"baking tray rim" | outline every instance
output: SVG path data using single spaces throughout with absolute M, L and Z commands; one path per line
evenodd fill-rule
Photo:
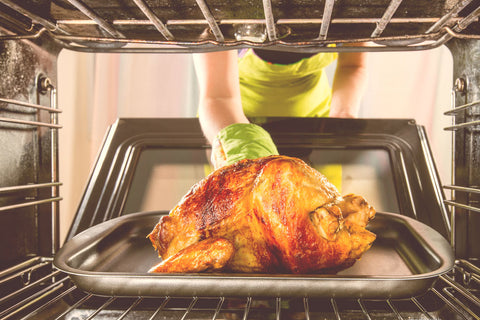
M 402 220 L 412 227 L 414 232 L 418 234 L 418 227 L 425 229 L 430 233 L 440 237 L 434 241 L 427 241 L 429 251 L 433 251 L 439 259 L 439 267 L 429 272 L 409 275 L 346 275 L 324 274 L 274 274 L 224 273 L 165 273 L 113 272 L 83 270 L 70 266 L 67 261 L 72 257 L 67 255 L 70 248 L 74 242 L 81 241 L 91 233 L 108 226 L 107 230 L 129 220 L 133 220 L 143 217 L 164 215 L 169 213 L 162 211 L 149 211 L 129 214 L 109 220 L 85 230 L 66 242 L 54 257 L 53 266 L 68 274 L 74 282 L 81 288 L 91 292 L 97 291 L 101 296 L 105 289 L 88 288 L 84 285 L 83 280 L 87 283 L 92 279 L 128 279 L 142 281 L 148 280 L 162 284 L 162 279 L 167 282 L 175 281 L 179 284 L 194 280 L 209 280 L 236 281 L 241 280 L 244 284 L 248 283 L 264 281 L 268 283 L 282 281 L 314 284 L 315 282 L 328 283 L 341 281 L 347 283 L 368 281 L 373 282 L 383 281 L 392 282 L 423 282 L 425 287 L 434 283 L 438 277 L 452 270 L 454 263 L 453 251 L 447 240 L 432 228 L 412 218 L 395 213 L 377 212 L 377 215 L 383 215 Z M 102 237 L 97 233 L 94 237 L 89 237 L 90 243 Z M 378 289 L 379 294 L 385 290 Z M 128 293 L 119 295 L 130 296 Z M 390 295 L 396 298 L 396 294 Z

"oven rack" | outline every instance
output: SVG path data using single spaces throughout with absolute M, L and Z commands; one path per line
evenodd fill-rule
M 411 17 L 403 15 L 395 17 L 396 10 L 408 1 L 398 0 L 391 0 L 380 16 L 354 17 L 335 16 L 336 10 L 339 5 L 335 0 L 325 0 L 323 8 L 319 8 L 319 17 L 275 17 L 274 13 L 276 8 L 272 0 L 262 0 L 261 4 L 263 15 L 254 14 L 245 18 L 225 17 L 217 17 L 214 13 L 222 11 L 214 1 L 196 0 L 190 9 L 202 12 L 200 17 L 187 19 L 175 18 L 162 20 L 159 15 L 163 9 L 150 7 L 146 0 L 131 0 L 134 10 L 142 13 L 129 17 L 129 12 L 123 11 L 117 16 L 111 17 L 88 5 L 88 1 L 76 0 L 68 0 L 69 5 L 76 10 L 56 19 L 49 14 L 37 13 L 34 9 L 10 0 L 0 0 L 2 4 L 15 12 L 19 17 L 8 16 L 8 21 L 14 20 L 17 27 L 22 26 L 23 30 L 0 36 L 0 40 L 36 39 L 47 33 L 64 48 L 85 52 L 182 52 L 211 51 L 252 47 L 266 47 L 277 50 L 300 51 L 384 51 L 421 50 L 435 48 L 454 38 L 480 39 L 479 27 L 469 28 L 474 22 L 478 22 L 480 7 L 472 0 L 460 0 L 442 16 L 432 17 L 427 15 Z M 351 30 L 361 29 L 362 33 L 355 32 L 337 37 L 331 30 L 337 28 Z M 422 26 L 411 32 L 403 30 L 410 25 Z M 182 35 L 179 30 L 189 29 L 189 36 Z M 252 34 L 251 29 L 260 27 L 262 31 Z M 464 16 L 459 16 L 465 8 L 469 8 Z M 332 46 L 332 45 L 350 44 L 350 46 Z M 113 6 L 116 1 L 106 1 Z M 302 28 L 306 29 L 305 34 L 301 34 Z M 293 38 L 292 33 L 298 36 Z
M 0 214 L 8 214 L 17 210 L 23 210 L 27 208 L 36 212 L 35 224 L 39 226 L 46 223 L 46 233 L 48 237 L 38 232 L 38 241 L 42 238 L 41 242 L 49 245 L 49 249 L 43 244 L 38 246 L 35 255 L 39 255 L 40 251 L 46 251 L 53 256 L 59 247 L 59 202 L 63 199 L 59 194 L 59 189 L 62 184 L 59 180 L 58 159 L 58 131 L 63 127 L 58 122 L 58 114 L 62 112 L 57 106 L 57 92 L 50 79 L 40 73 L 36 82 L 37 92 L 42 96 L 47 96 L 49 106 L 12 99 L 0 98 L 0 130 L 11 131 L 24 131 L 33 132 L 35 136 L 32 149 L 36 151 L 32 157 L 39 158 L 40 151 L 43 146 L 48 146 L 49 175 L 35 173 L 27 183 L 0 187 Z M 40 211 L 49 213 L 50 217 L 46 220 Z M 45 211 L 40 210 L 40 206 L 48 206 Z M 31 169 L 39 171 L 39 167 Z M 14 194 L 21 194 L 20 198 Z M 44 237 L 49 239 L 45 241 Z
M 444 204 L 450 207 L 451 229 L 450 241 L 457 257 L 459 256 L 468 256 L 472 257 L 468 243 L 476 236 L 472 235 L 459 235 L 459 230 L 461 230 L 469 224 L 475 224 L 480 213 L 480 208 L 478 199 L 480 198 L 480 187 L 478 184 L 478 177 L 479 173 L 478 166 L 474 164 L 479 161 L 479 155 L 475 148 L 479 137 L 480 119 L 480 100 L 476 99 L 467 103 L 463 103 L 463 101 L 468 101 L 469 96 L 467 94 L 468 91 L 467 84 L 472 87 L 475 83 L 468 83 L 466 74 L 461 77 L 457 78 L 454 83 L 454 87 L 451 94 L 452 98 L 452 104 L 451 109 L 443 113 L 451 118 L 451 125 L 444 128 L 444 130 L 452 132 L 452 153 L 451 157 L 452 165 L 452 180 L 450 185 L 444 185 L 443 189 L 450 192 L 450 199 L 444 199 Z M 478 261 L 478 257 L 468 259 Z M 457 102 L 462 100 L 462 104 Z
M 296 313 L 296 318 L 315 319 L 321 315 L 325 319 L 356 319 L 374 319 L 383 316 L 387 319 L 450 319 L 448 315 L 457 315 L 459 319 L 480 319 L 480 269 L 466 260 L 458 260 L 451 274 L 441 275 L 435 286 L 423 295 L 406 299 L 387 299 L 381 300 L 365 299 L 307 298 L 293 299 L 277 298 L 269 299 L 213 297 L 209 298 L 192 297 L 186 298 L 164 297 L 102 297 L 81 291 L 72 283 L 67 275 L 55 269 L 52 265 L 52 259 L 36 257 L 0 273 L 0 291 L 4 294 L 0 299 L 0 319 L 72 319 L 76 317 L 84 319 L 128 319 L 132 318 L 152 319 L 164 316 L 179 319 L 221 319 L 227 314 L 235 315 L 234 319 L 280 319 Z
M 480 125 L 480 120 L 474 119 L 475 109 L 480 110 L 480 99 L 472 102 L 458 106 L 448 111 L 444 112 L 445 115 L 453 117 L 453 120 L 455 120 L 457 116 L 463 115 L 468 112 L 471 115 L 466 117 L 463 121 L 452 121 L 452 125 L 444 128 L 444 130 L 450 131 L 454 132 L 460 130 L 468 130 L 473 131 L 477 130 Z M 455 185 L 444 185 L 443 188 L 452 191 L 452 193 L 457 192 L 471 194 L 480 194 L 480 187 L 470 187 Z M 455 200 L 455 196 L 453 196 L 451 200 L 445 200 L 444 203 L 454 208 L 458 208 L 468 210 L 468 211 L 480 213 L 480 208 L 475 206 L 469 205 Z

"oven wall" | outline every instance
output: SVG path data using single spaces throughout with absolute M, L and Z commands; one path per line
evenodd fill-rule
M 62 117 L 63 127 L 60 142 L 60 172 L 63 183 L 62 192 L 64 199 L 61 203 L 61 239 L 63 239 L 84 190 L 89 173 L 108 126 L 118 117 L 192 117 L 196 115 L 197 94 L 196 81 L 191 56 L 186 54 L 143 55 L 139 54 L 91 54 L 63 51 L 58 59 L 59 81 L 59 101 L 64 110 Z M 452 61 L 450 53 L 446 47 L 418 52 L 369 53 L 369 82 L 360 113 L 361 118 L 415 118 L 419 124 L 425 125 L 439 169 L 442 181 L 450 181 L 450 134 L 441 129 L 449 124 L 450 119 L 442 114 L 450 108 L 450 95 L 452 79 Z M 335 66 L 331 65 L 327 71 L 331 79 Z
M 56 145 L 57 130 L 54 115 L 49 110 L 55 109 L 54 94 L 57 82 L 56 59 L 58 50 L 50 40 L 41 36 L 35 43 L 26 41 L 0 41 L 0 115 L 0 242 L 0 270 L 30 256 L 50 256 L 58 246 L 56 234 L 52 232 L 52 226 L 57 223 L 56 215 L 58 207 Z M 4 34 L 0 27 L 0 35 Z

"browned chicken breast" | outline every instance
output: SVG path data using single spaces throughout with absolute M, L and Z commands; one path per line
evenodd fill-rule
M 217 271 L 259 273 L 320 273 L 343 269 L 352 265 L 372 244 L 376 236 L 364 228 L 376 212 L 361 196 L 349 195 L 342 197 L 334 186 L 321 174 L 299 159 L 283 156 L 271 156 L 252 160 L 243 160 L 235 164 L 218 169 L 194 186 L 190 190 L 168 216 L 163 216 L 148 237 L 163 260 L 149 272 L 194 272 Z

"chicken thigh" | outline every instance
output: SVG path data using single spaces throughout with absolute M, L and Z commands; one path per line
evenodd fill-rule
M 215 171 L 194 186 L 171 211 L 168 216 L 163 216 L 148 236 L 163 261 L 151 268 L 149 272 L 215 272 L 219 271 L 253 273 L 294 273 L 298 274 L 331 272 L 351 266 L 373 243 L 376 236 L 365 228 L 367 224 L 375 215 L 375 211 L 363 197 L 351 194 L 342 197 L 334 186 L 321 174 L 300 159 L 284 156 L 271 156 L 252 160 L 243 160 Z

